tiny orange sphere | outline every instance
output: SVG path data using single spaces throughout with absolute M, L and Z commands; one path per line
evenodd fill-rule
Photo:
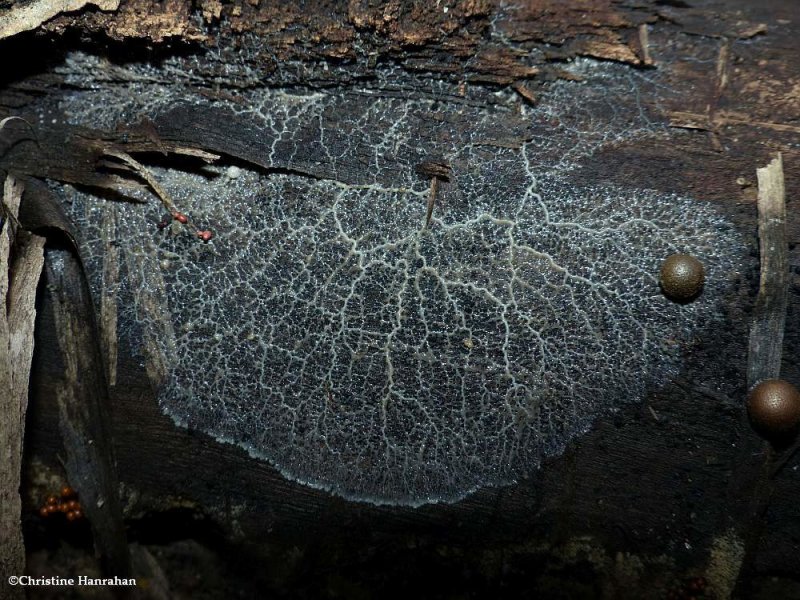
M 197 234 L 198 237 L 205 242 L 206 242 L 210 241 L 213 237 L 213 232 L 209 230 L 205 230 L 201 231 L 198 231 Z
M 49 495 L 46 500 L 46 504 L 49 505 L 53 506 L 59 504 L 60 502 L 59 498 L 54 495 Z
M 82 510 L 80 508 L 70 512 L 73 516 L 73 520 L 78 520 L 82 519 L 84 515 L 83 514 Z
M 179 222 L 183 224 L 189 223 L 188 222 L 188 217 L 184 214 L 180 212 L 176 212 L 173 214 L 173 218 Z
M 66 485 L 61 488 L 60 496 L 61 494 L 62 499 L 66 499 L 75 497 L 77 495 L 74 489 L 67 485 Z
M 79 509 L 80 509 L 80 503 L 75 500 L 71 500 L 66 503 L 66 509 L 69 511 L 73 511 Z
M 47 517 L 49 516 L 51 511 L 49 506 L 45 505 L 47 506 L 42 506 L 39 510 L 39 515 L 42 517 Z
M 77 518 L 75 511 L 71 511 L 67 513 L 66 517 L 68 521 L 75 521 Z

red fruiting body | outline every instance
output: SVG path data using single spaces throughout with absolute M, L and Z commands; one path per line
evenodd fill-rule
M 201 231 L 198 231 L 197 234 L 198 237 L 205 242 L 206 242 L 210 241 L 213 237 L 213 232 L 209 230 L 205 230 Z
M 83 518 L 83 513 L 81 509 L 80 508 L 75 510 L 71 513 L 73 516 L 74 520 L 78 520 L 82 518 Z
M 188 217 L 184 214 L 180 212 L 176 212 L 173 214 L 173 218 L 179 222 L 183 224 L 189 223 L 188 222 Z
M 69 511 L 66 516 L 67 520 L 72 521 L 76 520 L 77 518 L 75 511 Z
M 44 506 L 39 509 L 39 513 L 41 517 L 48 517 L 51 511 L 49 506 Z
M 79 509 L 80 509 L 80 504 L 76 500 L 72 500 L 66 503 L 66 507 L 68 511 L 73 511 Z
M 47 497 L 46 504 L 49 505 L 55 505 L 59 503 L 59 500 L 56 496 L 52 495 Z
M 66 485 L 61 488 L 60 494 L 63 499 L 67 499 L 75 497 L 77 495 L 74 489 Z

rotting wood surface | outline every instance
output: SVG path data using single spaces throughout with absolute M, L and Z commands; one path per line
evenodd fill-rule
M 426 553 L 394 548 L 414 544 L 477 554 L 474 565 L 503 553 L 523 563 L 545 554 L 554 562 L 558 544 L 589 535 L 610 555 L 623 551 L 641 557 L 671 556 L 673 573 L 696 573 L 715 565 L 714 553 L 731 528 L 749 515 L 749 488 L 763 461 L 760 441 L 751 433 L 742 412 L 746 384 L 747 308 L 756 300 L 756 270 L 742 281 L 740 307 L 731 307 L 730 330 L 692 350 L 692 362 L 678 381 L 615 417 L 606 419 L 533 478 L 507 488 L 480 491 L 459 504 L 400 509 L 355 505 L 291 482 L 239 449 L 176 428 L 159 410 L 137 362 L 121 348 L 113 404 L 115 444 L 122 482 L 138 494 L 127 509 L 130 516 L 171 505 L 168 496 L 190 499 L 225 527 L 251 538 L 314 549 L 319 538 L 346 554 L 359 546 L 390 547 L 400 565 Z M 670 145 L 650 140 L 606 149 L 580 170 L 585 181 L 619 183 L 633 180 L 659 190 L 688 193 L 718 203 L 738 226 L 753 229 L 752 250 L 756 255 L 755 167 L 765 164 L 775 150 L 783 152 L 788 199 L 787 231 L 791 276 L 782 376 L 798 383 L 800 340 L 797 328 L 800 223 L 792 210 L 800 175 L 797 149 L 800 67 L 793 58 L 800 50 L 796 9 L 792 2 L 760 2 L 636 3 L 606 2 L 531 2 L 525 9 L 501 11 L 493 2 L 450 5 L 392 3 L 378 8 L 355 2 L 303 12 L 269 3 L 202 3 L 204 19 L 220 23 L 220 35 L 258 34 L 265 42 L 260 67 L 277 82 L 297 82 L 297 74 L 279 69 L 284 60 L 308 64 L 308 88 L 330 85 L 348 77 L 367 77 L 376 61 L 394 61 L 404 68 L 465 81 L 467 85 L 516 85 L 522 102 L 535 101 L 537 86 L 560 75 L 561 61 L 580 55 L 616 60 L 641 69 L 646 56 L 668 76 L 673 92 L 667 101 L 676 127 L 687 131 Z M 213 42 L 190 24 L 188 2 L 123 2 L 118 13 L 85 12 L 60 17 L 47 25 L 48 31 L 107 31 L 114 40 L 160 40 L 176 35 L 201 46 Z M 97 170 L 98 144 L 119 142 L 120 133 L 77 132 L 57 123 L 42 139 L 46 161 L 30 152 L 15 155 L 17 172 L 109 187 L 114 176 Z M 754 576 L 800 572 L 795 546 L 800 530 L 793 516 L 800 477 L 790 464 L 779 473 L 766 519 L 782 525 L 766 532 L 755 557 Z M 58 359 L 46 350 L 39 354 L 33 394 L 40 404 L 33 425 L 31 450 L 52 460 L 57 449 L 51 376 L 58 373 Z M 15 78 L 0 94 L 0 106 L 21 109 L 33 94 L 58 94 L 57 80 Z M 174 122 L 174 136 L 155 141 L 146 134 L 129 133 L 129 144 L 158 152 L 160 145 L 193 142 Z M 739 397 L 721 397 L 704 383 L 720 376 L 742 379 Z M 247 146 L 247 133 L 209 121 L 229 150 Z M 43 319 L 41 348 L 53 348 L 52 325 Z M 669 50 L 659 55 L 643 51 L 647 41 Z M 522 59 L 535 49 L 543 53 L 534 65 Z M 510 558 L 510 578 L 522 568 Z M 333 568 L 339 564 L 327 557 L 319 560 Z M 494 38 L 484 35 L 491 27 L 500 34 Z M 330 60 L 336 68 L 321 69 Z

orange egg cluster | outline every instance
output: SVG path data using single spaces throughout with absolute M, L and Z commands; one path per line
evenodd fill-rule
M 41 517 L 49 517 L 58 514 L 65 514 L 67 521 L 78 521 L 84 517 L 82 508 L 77 498 L 77 493 L 70 486 L 64 486 L 61 490 L 59 496 L 51 495 L 47 498 L 45 504 L 38 510 Z

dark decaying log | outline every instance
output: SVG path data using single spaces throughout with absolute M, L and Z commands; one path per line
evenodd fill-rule
M 85 460 L 65 457 L 70 477 L 95 477 L 110 486 L 115 459 L 130 536 L 148 545 L 158 527 L 227 548 L 260 575 L 253 586 L 279 594 L 292 590 L 312 596 L 421 589 L 407 572 L 436 577 L 442 584 L 426 591 L 433 597 L 464 596 L 494 588 L 565 597 L 663 597 L 693 575 L 704 575 L 720 598 L 732 593 L 743 564 L 737 595 L 748 597 L 776 576 L 787 594 L 798 589 L 800 521 L 795 517 L 800 471 L 793 456 L 765 477 L 766 451 L 749 426 L 743 409 L 748 383 L 748 338 L 758 285 L 756 171 L 780 151 L 783 155 L 787 203 L 788 285 L 781 377 L 799 384 L 800 225 L 794 205 L 800 179 L 798 106 L 800 83 L 798 12 L 792 2 L 530 2 L 513 10 L 487 2 L 435 3 L 335 3 L 299 9 L 270 2 L 157 2 L 130 0 L 111 13 L 91 9 L 51 19 L 40 33 L 0 41 L 2 53 L 45 46 L 56 35 L 55 64 L 63 52 L 80 45 L 73 32 L 112 42 L 108 51 L 120 59 L 127 51 L 139 58 L 213 47 L 217 40 L 258 35 L 262 50 L 251 59 L 265 80 L 310 91 L 370 78 L 380 63 L 473 86 L 493 86 L 517 95 L 520 103 L 535 103 L 542 87 L 564 75 L 564 62 L 578 55 L 618 61 L 634 69 L 659 68 L 671 89 L 663 101 L 675 135 L 668 140 L 641 139 L 604 147 L 575 173 L 580 182 L 622 185 L 635 180 L 640 187 L 692 195 L 715 204 L 748 238 L 752 261 L 743 266 L 741 283 L 714 338 L 698 339 L 679 377 L 644 401 L 605 418 L 529 479 L 499 489 L 483 489 L 456 504 L 398 508 L 352 503 L 286 480 L 267 463 L 250 458 L 244 450 L 177 427 L 159 409 L 143 367 L 127 348 L 119 347 L 115 384 L 103 401 L 106 361 L 71 366 L 60 350 L 59 335 L 74 309 L 58 313 L 66 292 L 86 294 L 71 254 L 58 251 L 73 279 L 43 297 L 38 324 L 26 453 L 57 472 L 62 451 L 58 398 L 64 395 L 65 373 L 88 373 L 95 416 L 109 410 L 114 450 Z M 132 174 L 109 166 L 107 151 L 134 153 L 142 163 L 174 164 L 176 149 L 202 149 L 235 163 L 281 170 L 282 165 L 259 163 L 270 143 L 228 114 L 189 112 L 177 107 L 168 117 L 115 131 L 70 126 L 55 113 L 36 127 L 37 143 L 23 124 L 8 125 L 16 137 L 0 139 L 0 168 L 19 175 L 115 191 Z M 43 63 L 39 72 L 16 69 L 0 74 L 0 118 L 52 97 L 54 105 L 65 84 Z M 295 156 L 289 170 L 311 177 L 331 177 L 325 166 Z M 85 347 L 110 347 L 100 332 L 85 330 Z M 194 5 L 214 34 L 190 17 Z M 725 395 L 713 388 L 716 381 L 733 382 Z M 116 524 L 102 526 L 120 540 Z M 209 81 L 208 94 L 225 94 Z M 185 45 L 166 46 L 179 35 Z M 118 547 L 114 564 L 125 564 Z M 759 527 L 751 527 L 755 505 Z

